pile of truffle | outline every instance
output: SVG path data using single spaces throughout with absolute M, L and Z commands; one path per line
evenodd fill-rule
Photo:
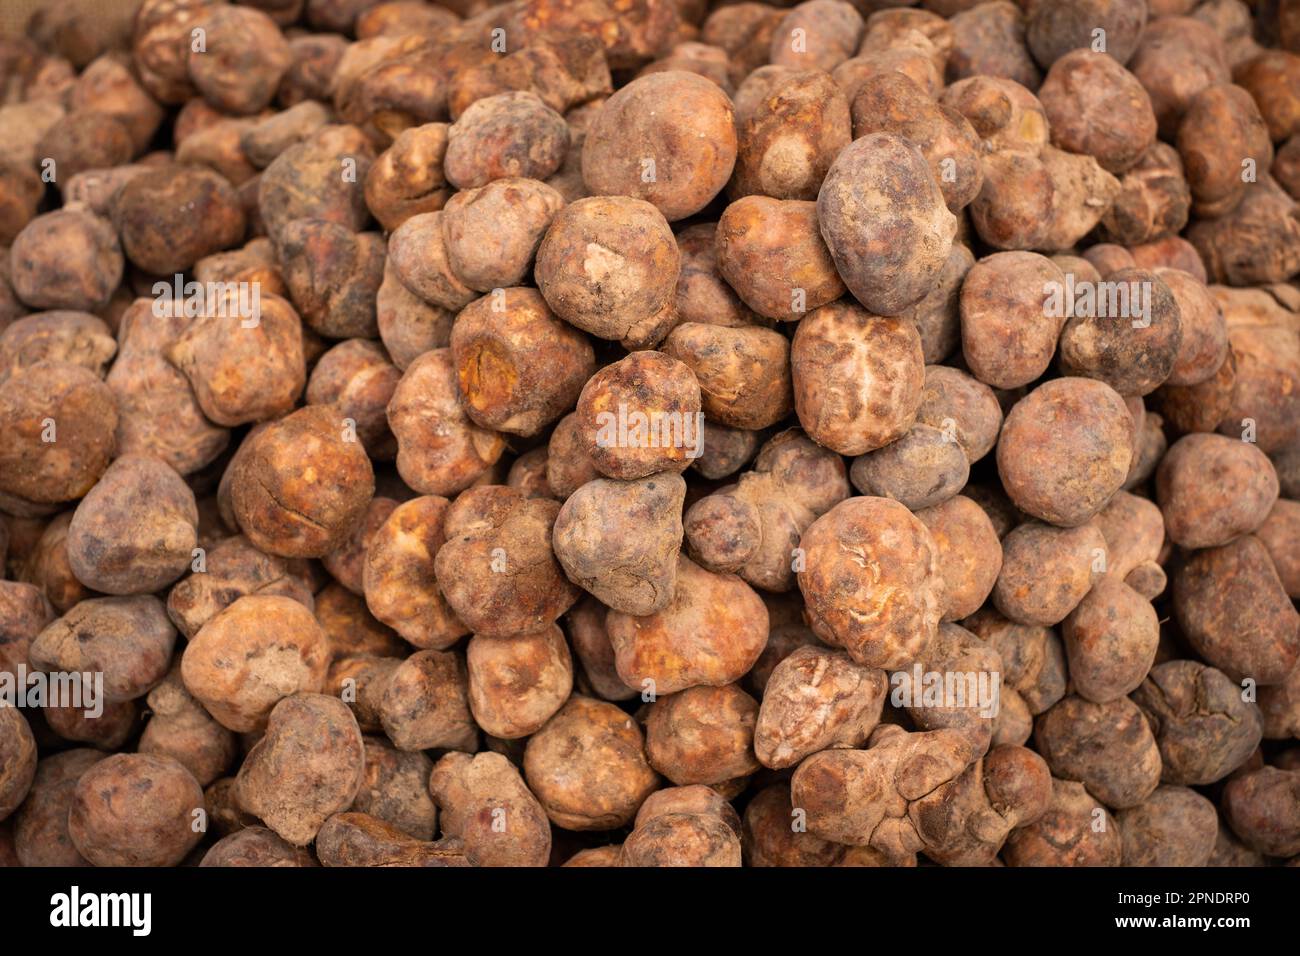
M 796 6 L 705 0 L 136 0 L 118 21 L 56 2 L 0 47 L 0 705 L 0 865 L 537 866 L 1298 865 L 1300 844 L 1300 189 L 1300 0 L 809 0 Z

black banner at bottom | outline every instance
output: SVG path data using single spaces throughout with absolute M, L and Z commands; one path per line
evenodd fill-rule
M 689 941 L 691 945 L 736 945 L 738 933 L 770 935 L 821 924 L 823 933 L 842 920 L 878 932 L 959 934 L 964 943 L 1005 938 L 1011 927 L 1019 939 L 1041 928 L 1045 939 L 1136 936 L 1150 942 L 1164 934 L 1197 934 L 1217 942 L 1256 932 L 1291 933 L 1298 874 L 1287 869 L 1104 870 L 922 869 L 720 870 L 432 870 L 364 869 L 0 870 L 0 919 L 13 942 L 36 936 L 91 942 L 91 937 L 116 944 L 231 939 L 253 931 L 259 948 L 282 940 L 299 947 L 317 942 L 338 946 L 390 938 L 393 931 L 431 929 L 446 921 L 461 933 L 481 920 L 494 949 L 516 941 L 536 945 L 541 932 L 594 940 Z

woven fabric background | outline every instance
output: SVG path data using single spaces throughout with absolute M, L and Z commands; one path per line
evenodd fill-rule
M 107 12 L 128 7 L 132 0 L 0 0 L 0 34 L 7 35 L 21 34 L 26 23 L 32 12 L 44 6 L 56 6 L 65 8 L 71 6 L 87 8 L 99 12 Z
M 0 33 L 7 35 L 17 35 L 21 33 L 29 16 L 47 2 L 57 2 L 57 0 L 0 0 Z

